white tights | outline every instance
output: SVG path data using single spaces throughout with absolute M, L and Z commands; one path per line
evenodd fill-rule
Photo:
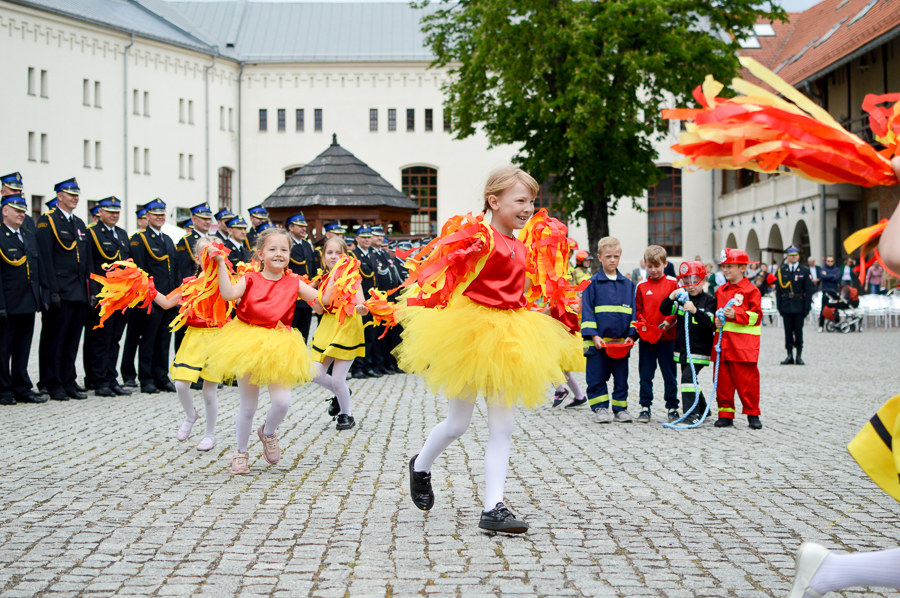
M 340 406 L 341 412 L 347 415 L 352 415 L 351 410 L 351 406 L 350 391 L 346 381 L 347 375 L 354 360 L 343 360 L 330 357 L 326 357 L 323 363 L 316 362 L 316 366 L 318 373 L 313 382 L 328 390 L 334 392 Z M 332 374 L 328 376 L 327 369 L 333 363 Z
M 202 394 L 205 405 L 206 429 L 205 436 L 215 437 L 216 422 L 217 416 L 217 383 L 203 380 Z M 174 384 L 177 394 L 185 413 L 185 422 L 191 421 L 195 421 L 196 411 L 191 390 L 191 382 L 180 380 L 175 380 Z
M 577 381 L 571 372 L 565 372 L 566 380 L 565 384 L 561 384 L 556 388 L 556 392 L 560 392 L 564 391 L 566 385 L 570 388 L 576 401 L 582 399 L 584 395 Z
M 485 511 L 491 511 L 497 503 L 502 502 L 508 467 L 515 413 L 514 407 L 508 407 L 501 405 L 487 405 L 489 436 L 484 458 L 486 491 L 484 506 Z M 462 436 L 469 426 L 474 408 L 474 396 L 470 400 L 453 398 L 449 402 L 447 418 L 432 429 L 414 464 L 415 471 L 430 471 L 435 460 L 452 442 Z
M 900 548 L 879 551 L 848 554 L 828 554 L 810 584 L 810 588 L 821 595 L 853 587 L 878 587 L 900 589 Z
M 253 425 L 253 421 L 258 405 L 260 387 L 249 382 L 250 374 L 238 380 L 240 403 L 236 421 L 237 448 L 238 452 L 247 452 L 249 438 Z M 271 402 L 271 406 L 267 414 L 263 430 L 265 435 L 272 435 L 286 416 L 291 404 L 291 391 L 277 384 L 269 384 L 268 389 Z

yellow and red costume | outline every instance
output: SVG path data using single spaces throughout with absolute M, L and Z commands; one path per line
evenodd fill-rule
M 365 356 L 364 326 L 361 315 L 355 311 L 355 292 L 360 288 L 361 278 L 358 259 L 345 253 L 319 287 L 319 298 L 320 304 L 326 288 L 332 284 L 331 303 L 325 309 L 312 340 L 312 360 L 321 363 L 328 357 L 348 361 Z
M 207 381 L 221 383 L 223 377 L 206 366 L 207 349 L 217 343 L 221 328 L 206 320 L 196 317 L 188 317 L 186 321 L 186 331 L 169 371 L 173 379 L 191 382 L 196 382 L 201 378 Z
M 713 356 L 714 360 L 721 360 L 716 396 L 720 418 L 734 419 L 735 415 L 734 395 L 736 391 L 742 403 L 742 411 L 744 415 L 760 415 L 760 380 L 758 366 L 761 324 L 761 295 L 759 289 L 745 277 L 741 281 L 720 286 L 716 291 L 717 309 L 724 308 L 729 300 L 734 299 L 735 318 L 727 322 L 716 334 L 722 336 L 722 343 L 720 353 Z

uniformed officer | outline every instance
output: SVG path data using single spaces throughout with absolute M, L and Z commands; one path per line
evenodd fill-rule
M 23 227 L 27 209 L 27 202 L 21 194 L 6 194 L 0 200 L 2 207 L 3 229 L 0 235 L 0 309 L 0 404 L 13 405 L 17 402 L 46 402 L 47 398 L 34 393 L 27 369 L 33 335 L 36 312 L 40 310 L 46 295 L 46 273 L 40 262 L 37 240 L 35 234 Z M 45 293 L 43 300 L 41 294 L 42 288 Z
M 99 205 L 95 205 L 94 207 L 89 210 L 89 212 L 92 222 L 87 226 L 90 226 L 90 224 L 96 224 L 99 220 L 98 211 L 99 213 Z
M 106 321 L 103 327 L 94 329 L 100 322 L 98 305 L 101 286 L 96 281 L 92 281 L 91 290 L 94 297 L 86 328 L 85 335 L 91 334 L 89 362 L 85 369 L 87 379 L 89 371 L 96 396 L 106 397 L 130 395 L 131 391 L 124 389 L 117 380 L 118 373 L 116 369 L 120 345 L 127 321 L 126 315 L 120 312 L 113 313 Z M 98 222 L 87 227 L 93 245 L 92 249 L 94 271 L 99 274 L 105 271 L 104 265 L 129 259 L 130 253 L 129 239 L 127 233 L 117 225 L 120 216 L 121 202 L 118 198 L 111 196 L 98 201 Z
M 24 186 L 22 177 L 19 171 L 0 177 L 0 198 L 9 195 L 17 194 L 22 195 L 24 201 Z M 26 213 L 22 226 L 33 233 L 36 233 L 36 225 L 31 215 L 27 213 L 27 200 L 26 203 Z
M 248 209 L 251 227 L 247 234 L 247 240 L 252 250 L 256 250 L 256 242 L 258 235 L 262 231 L 261 227 L 268 222 L 269 218 L 266 210 L 261 204 Z
M 131 256 L 137 266 L 154 279 L 155 287 L 158 292 L 166 295 L 182 283 L 178 278 L 175 247 L 172 239 L 161 230 L 166 220 L 166 204 L 158 198 L 146 204 L 148 219 L 148 228 L 135 234 L 130 240 Z M 165 310 L 154 304 L 149 315 L 143 310 L 135 310 L 144 322 L 139 344 L 138 373 L 142 392 L 152 394 L 160 391 L 175 392 L 175 388 L 168 376 L 170 335 L 169 325 L 177 312 L 177 308 Z
M 146 319 L 141 317 L 140 310 L 130 309 L 125 313 L 127 325 L 124 344 L 122 349 L 121 368 L 124 386 L 133 388 L 138 386 L 136 379 L 137 373 L 135 366 L 135 360 Z M 137 236 L 137 232 L 145 231 L 148 225 L 148 216 L 146 207 L 139 205 L 135 211 L 138 231 L 130 237 L 129 248 L 130 252 L 130 244 Z
M 389 244 L 388 249 L 392 274 L 396 283 L 394 288 L 398 287 L 405 282 L 408 276 L 408 270 L 406 267 L 406 260 L 397 255 L 397 250 L 406 251 L 412 249 L 411 243 L 407 242 L 393 242 Z M 404 373 L 398 364 L 393 352 L 402 340 L 402 326 L 398 325 L 390 330 L 387 335 L 388 341 L 388 345 L 386 363 L 387 368 L 395 373 Z M 391 297 L 396 302 L 397 293 Z
M 39 394 L 46 394 L 46 374 L 44 370 L 44 364 L 48 362 L 49 358 L 47 353 L 48 349 L 48 345 L 49 331 L 42 326 L 39 337 L 39 378 L 37 386 Z M 44 203 L 48 210 L 41 214 L 43 215 L 56 208 L 58 204 L 58 199 L 54 197 Z M 45 297 L 41 308 L 43 312 L 49 310 L 49 304 Z M 42 313 L 42 323 L 44 317 Z
M 372 231 L 368 225 L 362 225 L 356 229 L 356 248 L 350 251 L 360 262 L 360 271 L 362 278 L 362 289 L 364 297 L 368 299 L 370 290 L 375 287 L 375 279 L 376 261 L 374 253 L 371 249 Z M 376 378 L 384 375 L 374 369 L 374 361 L 373 357 L 375 334 L 371 324 L 372 316 L 368 315 L 362 317 L 365 327 L 365 356 L 354 360 L 352 367 L 354 378 Z
M 232 250 L 228 258 L 235 267 L 240 263 L 249 263 L 252 258 L 252 253 L 247 239 L 248 229 L 248 224 L 243 218 L 237 216 L 228 221 L 227 225 L 230 235 L 225 247 Z
M 79 201 L 80 191 L 76 178 L 72 178 L 57 184 L 55 188 L 59 202 L 55 209 L 41 216 L 37 225 L 37 237 L 41 259 L 47 272 L 49 292 L 49 309 L 42 317 L 42 326 L 48 328 L 46 359 L 44 366 L 45 382 L 50 398 L 55 400 L 86 399 L 87 395 L 76 388 L 75 373 L 75 357 L 89 307 L 88 281 L 93 269 L 92 249 L 84 222 L 73 213 Z
M 802 359 L 803 337 L 803 324 L 811 309 L 813 289 L 809 269 L 805 266 L 799 264 L 799 251 L 796 247 L 792 246 L 786 250 L 786 261 L 779 269 L 777 274 L 776 295 L 777 307 L 784 321 L 785 343 L 787 358 L 780 363 L 784 365 L 791 364 L 805 365 Z M 792 353 L 796 347 L 796 360 Z
M 315 277 L 320 267 L 316 253 L 307 239 L 308 224 L 302 213 L 297 213 L 287 218 L 285 223 L 291 237 L 292 244 L 289 269 L 295 274 L 306 277 L 310 280 Z M 298 300 L 296 304 L 292 323 L 292 327 L 300 331 L 304 339 L 308 340 L 313 310 L 304 300 Z
M 384 246 L 384 228 L 380 225 L 371 226 L 372 234 L 370 250 L 373 259 L 374 271 L 375 289 L 386 292 L 396 289 L 400 285 L 399 276 L 392 267 L 391 258 Z M 372 369 L 378 373 L 385 375 L 396 373 L 391 365 L 390 344 L 390 337 L 385 333 L 385 327 L 381 325 L 374 327 L 373 337 Z M 389 301 L 396 301 L 395 296 L 390 296 Z M 366 299 L 370 298 L 367 294 Z
M 214 235 L 219 238 L 213 240 L 219 242 L 225 244 L 228 240 L 230 232 L 227 227 L 227 222 L 236 217 L 229 209 L 222 209 L 213 216 L 217 222 L 217 230 Z
M 186 228 L 186 233 L 176 244 L 177 261 L 179 265 L 179 286 L 185 278 L 193 277 L 195 273 L 194 248 L 198 240 L 208 235 L 211 227 L 213 215 L 208 204 L 204 202 L 191 208 L 191 219 L 182 224 L 189 224 L 191 228 Z
M 89 300 L 90 304 L 90 308 L 85 323 L 85 327 L 82 339 L 82 351 L 84 375 L 84 388 L 88 390 L 93 389 L 94 382 L 93 377 L 93 368 L 91 362 L 93 333 L 92 332 L 90 311 L 95 305 L 94 291 L 92 289 Z M 98 216 L 99 206 L 96 205 L 88 210 L 91 217 L 91 222 L 87 225 L 89 229 L 98 222 Z M 94 261 L 96 265 L 97 259 L 95 255 Z M 103 270 L 95 270 L 99 274 Z

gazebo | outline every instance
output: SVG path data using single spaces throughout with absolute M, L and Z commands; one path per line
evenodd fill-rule
M 290 216 L 301 210 L 309 224 L 309 238 L 315 240 L 323 236 L 323 227 L 327 222 L 338 220 L 349 229 L 356 224 L 373 223 L 382 224 L 386 230 L 394 234 L 409 235 L 411 228 L 411 214 L 418 208 L 417 204 L 399 191 L 376 172 L 337 143 L 336 133 L 329 148 L 295 173 L 262 202 L 273 223 L 282 223 Z

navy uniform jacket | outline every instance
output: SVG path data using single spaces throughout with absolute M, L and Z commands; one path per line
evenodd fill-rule
M 358 247 L 351 252 L 360 262 L 360 271 L 362 278 L 362 287 L 364 298 L 368 299 L 370 296 L 368 291 L 375 287 L 375 265 L 374 250 L 370 247 L 367 255 L 363 253 L 362 249 Z
M 100 276 L 105 272 L 104 265 L 108 265 L 115 261 L 126 260 L 131 257 L 128 237 L 126 232 L 117 226 L 111 230 L 105 225 L 101 223 L 93 223 L 87 227 L 92 243 L 93 271 Z M 92 294 L 96 295 L 100 290 L 100 285 L 95 281 L 91 281 Z
M 248 247 L 251 251 L 255 249 L 258 236 L 258 232 L 255 227 L 251 226 L 248 230 L 246 241 L 248 243 Z
M 635 305 L 635 288 L 634 283 L 617 271 L 615 279 L 611 279 L 600 269 L 591 279 L 591 283 L 582 293 L 582 311 L 581 332 L 584 339 L 585 355 L 592 355 L 598 353 L 591 337 L 598 336 L 604 339 L 623 339 L 627 336 L 636 336 L 636 332 L 630 323 L 636 320 Z
M 191 230 L 180 239 L 176 245 L 176 261 L 178 265 L 178 280 L 181 281 L 186 278 L 194 276 L 196 270 L 195 255 L 194 249 L 198 240 L 203 237 L 195 230 Z
M 292 236 L 293 247 L 291 248 L 289 269 L 295 274 L 303 276 L 307 276 L 310 280 L 315 277 L 320 267 L 320 263 L 318 260 L 318 254 L 313 249 L 311 244 L 306 240 L 301 240 L 295 243 Z
M 89 276 L 93 271 L 93 262 L 91 246 L 87 229 L 83 221 L 74 215 L 68 220 L 59 209 L 53 209 L 40 217 L 37 226 L 37 238 L 40 256 L 47 274 L 48 290 L 50 294 L 57 293 L 62 301 L 82 302 L 89 303 L 88 286 Z
M 19 230 L 23 238 L 22 242 L 6 225 L 0 225 L 0 310 L 5 310 L 9 315 L 36 313 L 49 298 L 41 296 L 42 287 L 46 291 L 46 274 L 41 264 L 36 235 L 22 226 Z
M 388 291 L 393 289 L 400 285 L 396 281 L 393 270 L 391 269 L 390 258 L 386 250 L 380 249 L 370 249 L 370 253 L 373 257 L 375 281 L 375 288 L 381 291 Z
M 36 225 L 34 220 L 30 214 L 26 214 L 25 218 L 23 222 L 22 227 L 28 230 L 33 234 L 35 234 L 37 229 L 36 230 Z
M 131 238 L 130 244 L 131 256 L 137 266 L 149 275 L 153 277 L 156 290 L 163 295 L 168 294 L 182 283 L 177 277 L 176 253 L 173 241 L 168 235 L 156 232 L 151 226 L 145 230 L 137 232 Z
M 216 237 L 213 242 L 220 242 L 224 244 L 228 241 L 228 237 L 222 234 L 221 230 L 217 230 L 214 234 L 213 236 Z
M 229 239 L 225 246 L 227 248 L 231 250 L 228 258 L 235 267 L 240 263 L 249 263 L 251 260 L 251 252 L 247 241 L 239 245 L 233 239 Z
M 783 314 L 795 314 L 799 313 L 806 314 L 811 310 L 812 295 L 815 287 L 811 281 L 809 268 L 798 264 L 796 271 L 791 272 L 788 264 L 784 264 L 778 269 L 776 284 L 776 299 L 778 311 Z
M 405 260 L 398 257 L 394 257 L 392 261 L 392 265 L 395 270 L 398 274 L 401 284 L 406 281 L 409 275 Z

